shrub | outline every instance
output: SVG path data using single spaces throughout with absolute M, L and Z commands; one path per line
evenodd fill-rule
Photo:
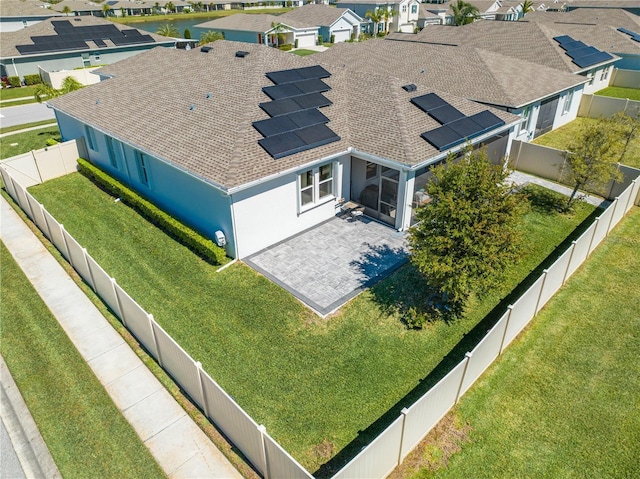
M 330 42 L 332 45 L 335 41 L 335 35 L 332 34 L 330 37 Z
M 322 35 L 318 35 L 318 45 L 322 45 L 323 41 L 323 39 Z
M 24 79 L 25 85 L 32 85 L 41 84 L 42 80 L 39 74 L 31 74 L 27 75 L 24 75 Z
M 58 142 L 58 141 L 53 138 L 50 138 L 46 140 L 46 144 L 49 146 L 53 146 L 59 143 Z
M 289 51 L 293 48 L 291 44 L 287 44 L 283 45 L 280 45 L 279 48 L 280 50 L 285 51 Z
M 184 31 L 183 38 L 187 39 L 191 39 L 191 33 L 189 29 L 187 27 Z
M 80 172 L 108 193 L 121 199 L 124 203 L 138 211 L 142 216 L 203 258 L 213 264 L 223 264 L 226 260 L 226 253 L 224 249 L 219 247 L 199 233 L 180 222 L 97 167 L 86 160 L 79 158 L 78 163 Z
M 295 39 L 294 46 L 296 48 L 298 48 L 299 40 L 297 39 Z
M 9 76 L 7 79 L 8 84 L 12 87 L 16 88 L 21 86 L 20 79 L 18 76 Z

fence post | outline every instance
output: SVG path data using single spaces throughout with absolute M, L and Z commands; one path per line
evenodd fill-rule
M 594 221 L 593 225 L 595 225 L 593 229 L 593 233 L 589 243 L 587 258 L 591 253 L 592 251 L 593 240 L 595 236 L 595 233 L 597 230 L 599 222 L 599 217 L 597 217 Z
M 538 314 L 540 303 L 540 299 L 541 299 L 545 284 L 548 272 L 548 269 L 544 269 L 542 275 L 543 273 L 543 278 L 536 304 L 533 316 L 534 317 Z
M 611 216 L 609 220 L 609 224 L 608 224 L 606 236 L 609 234 L 612 228 L 612 223 L 616 208 L 619 201 L 619 197 L 615 197 L 614 201 L 613 201 L 609 207 L 614 209 L 613 210 Z
M 266 427 L 263 425 L 259 425 L 258 430 L 261 436 L 262 455 L 263 465 L 263 479 L 269 479 L 270 477 L 268 466 L 266 447 L 265 442 L 265 438 L 264 436 L 266 432 Z
M 401 412 L 403 419 L 401 433 L 399 449 L 397 465 L 400 466 L 401 463 L 403 458 L 402 457 L 402 453 L 404 441 L 405 427 L 407 415 L 409 411 L 407 408 L 402 408 Z
M 87 257 L 88 255 L 86 248 L 82 248 L 83 256 L 85 263 L 86 268 L 89 272 L 90 285 L 94 291 L 94 292 L 98 293 L 97 288 L 96 290 L 95 282 L 92 271 L 89 265 Z
M 203 381 L 203 373 L 202 366 L 200 362 L 195 363 L 197 370 L 198 374 L 200 391 L 202 396 L 202 407 L 207 418 L 212 419 L 209 411 L 209 407 L 207 399 L 205 392 Z
M 570 248 L 571 248 L 571 252 L 570 255 L 563 277 L 562 285 L 564 285 L 567 279 L 567 276 L 572 259 L 575 248 L 576 241 L 572 241 Z
M 44 214 L 45 210 L 44 206 L 40 203 L 38 203 L 42 216 L 46 230 L 47 231 L 43 231 L 43 232 L 52 243 L 53 240 L 51 234 L 50 228 Z
M 462 387 L 466 374 L 469 362 L 471 357 L 472 357 L 472 353 L 471 352 L 467 352 L 466 354 L 465 352 L 465 364 L 464 368 L 458 388 L 455 399 L 454 404 L 457 404 L 459 400 Z
M 110 277 L 112 278 L 110 278 L 114 294 L 116 298 L 116 302 L 118 307 L 118 315 L 125 326 L 126 327 L 127 326 L 124 312 L 121 301 L 117 292 L 116 283 L 116 282 L 115 278 Z
M 64 234 L 66 230 L 65 229 L 63 224 L 59 224 L 59 226 L 61 233 L 63 241 L 65 252 L 63 252 L 64 256 L 67 258 L 69 263 L 73 266 L 73 263 L 69 250 L 65 234 Z
M 159 344 L 156 337 L 155 329 L 153 325 L 155 322 L 154 318 L 152 314 L 148 313 L 147 316 L 149 324 L 149 326 L 151 330 L 153 343 L 156 351 L 158 363 L 159 363 L 161 367 L 163 367 L 160 350 Z
M 16 198 L 14 198 L 15 201 L 28 216 L 31 212 L 30 219 L 34 218 L 28 201 L 26 197 L 26 189 L 24 188 L 18 183 L 15 180 L 11 175 L 9 175 L 15 192 Z M 21 198 L 19 194 L 19 190 L 22 190 L 27 206 L 26 208 L 21 202 Z
M 627 203 L 625 206 L 625 215 L 630 210 L 632 205 L 633 205 L 632 193 L 635 187 L 636 181 L 637 183 L 637 178 L 633 180 L 628 188 L 632 188 L 631 189 Z
M 507 307 L 508 313 L 505 323 L 506 323 L 501 341 L 499 350 L 499 354 L 502 354 L 505 340 L 506 338 L 506 334 L 508 330 L 509 323 L 511 314 L 513 310 L 513 305 L 510 305 Z

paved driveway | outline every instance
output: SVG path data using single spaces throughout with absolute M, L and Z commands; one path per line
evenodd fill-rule
M 364 217 L 354 220 L 337 217 L 244 259 L 247 264 L 287 290 L 319 314 L 324 316 L 336 310 L 364 289 L 388 275 L 407 260 L 407 252 L 405 244 L 405 234 Z

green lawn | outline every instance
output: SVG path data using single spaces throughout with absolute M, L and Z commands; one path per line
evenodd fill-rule
M 568 145 L 575 139 L 583 127 L 589 124 L 603 121 L 598 119 L 579 117 L 568 124 L 541 136 L 532 141 L 532 143 L 563 150 L 568 149 Z M 640 168 L 640 136 L 631 142 L 625 155 L 620 163 L 637 168 Z
M 318 473 L 324 477 L 350 457 L 399 414 L 401 408 L 410 404 L 465 354 L 487 329 L 495 314 L 483 319 L 502 300 L 506 308 L 509 292 L 579 224 L 594 211 L 591 206 L 580 204 L 573 218 L 545 209 L 548 202 L 538 191 L 536 204 L 526 216 L 527 247 L 502 291 L 476 304 L 473 313 L 455 323 L 434 322 L 422 331 L 408 331 L 400 320 L 403 310 L 423 288 L 412 267 L 406 265 L 386 281 L 357 297 L 329 320 L 320 320 L 289 294 L 240 262 L 220 273 L 136 215 L 132 210 L 102 192 L 77 173 L 31 188 L 32 192 L 122 286 L 237 400 L 258 423 L 265 424 L 269 432 L 309 470 L 314 471 L 332 457 L 338 455 Z
M 25 86 L 16 88 L 4 88 L 0 89 L 0 100 L 4 100 L 20 98 L 27 97 L 33 100 L 36 90 L 42 85 L 33 85 L 29 86 Z M 1 104 L 4 106 L 15 106 L 18 102 L 9 102 Z
M 596 92 L 595 95 L 627 99 L 633 100 L 640 101 L 640 88 L 609 87 L 603 89 Z
M 56 123 L 55 119 L 51 119 L 47 120 L 44 120 L 36 122 L 0 128 L 0 134 L 2 134 L 20 130 L 24 129 L 38 126 L 55 124 Z
M 419 451 L 418 456 L 410 456 L 409 462 L 438 464 L 443 453 L 455 440 L 463 449 L 450 458 L 448 465 L 439 469 L 424 467 L 418 474 L 408 470 L 394 477 L 430 478 L 509 477 L 546 478 L 638 478 L 638 459 L 640 455 L 640 375 L 638 371 L 638 352 L 640 348 L 640 247 L 640 208 L 634 208 L 569 282 L 547 305 L 522 337 L 517 340 L 468 393 L 443 422 L 456 425 Z
M 298 49 L 291 52 L 293 53 L 300 56 L 306 56 L 311 55 L 318 52 L 314 50 L 302 49 Z
M 61 141 L 59 129 L 57 126 L 29 131 L 6 136 L 1 139 L 0 148 L 0 159 L 8 158 L 17 155 L 46 147 L 48 139 L 52 138 L 57 141 Z
M 103 477 L 116 478 L 165 477 L 148 450 L 122 415 L 15 262 L 3 243 L 0 248 L 2 268 L 1 282 L 2 306 L 0 310 L 0 350 L 63 477 L 70 478 Z

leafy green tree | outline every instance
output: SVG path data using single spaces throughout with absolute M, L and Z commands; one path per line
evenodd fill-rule
M 43 101 L 57 97 L 67 93 L 81 89 L 84 85 L 75 78 L 71 76 L 68 76 L 64 78 L 60 89 L 54 89 L 50 84 L 41 84 L 34 93 L 34 97 L 38 103 L 42 103 Z
M 621 175 L 617 163 L 619 148 L 617 148 L 618 132 L 612 128 L 612 122 L 602 122 L 586 124 L 578 135 L 569 145 L 569 150 L 566 154 L 567 163 L 570 167 L 567 177 L 569 182 L 575 185 L 567 203 L 567 209 L 571 206 L 578 190 L 588 187 L 596 187 L 605 184 L 611 180 L 620 181 Z
M 609 119 L 611 126 L 618 136 L 619 140 L 619 146 L 620 154 L 618 160 L 619 163 L 624 163 L 625 157 L 628 151 L 628 147 L 633 140 L 640 137 L 640 111 L 635 116 L 631 116 L 622 111 L 615 114 Z
M 365 13 L 365 17 L 370 19 L 374 26 L 374 36 L 378 36 L 378 28 L 379 24 L 383 17 L 384 12 L 382 8 L 377 8 L 374 10 L 369 10 Z
M 176 8 L 173 2 L 167 2 L 164 7 L 168 12 L 173 13 L 175 12 Z
M 199 45 L 203 45 L 205 44 L 214 42 L 218 40 L 224 39 L 224 35 L 220 32 L 217 32 L 209 30 L 209 31 L 202 33 L 200 37 Z
M 272 33 L 275 34 L 276 38 L 276 47 L 279 47 L 282 42 L 283 44 L 286 40 L 285 32 L 288 31 L 286 27 L 281 23 L 277 23 L 277 24 L 272 22 L 271 27 L 272 25 Z
M 432 202 L 416 209 L 417 224 L 409 230 L 409 243 L 412 262 L 423 275 L 429 284 L 442 294 L 442 298 L 450 313 L 455 317 L 462 314 L 470 296 L 474 294 L 481 296 L 501 281 L 505 271 L 517 258 L 520 241 L 519 225 L 523 206 L 519 196 L 513 193 L 510 185 L 505 181 L 509 171 L 501 165 L 495 165 L 490 162 L 484 149 L 472 153 L 468 148 L 461 159 L 457 161 L 451 155 L 445 163 L 432 169 L 433 178 L 426 187 Z
M 156 31 L 157 34 L 162 36 L 175 38 L 179 37 L 180 34 L 176 26 L 170 23 L 168 23 L 160 25 Z
M 479 14 L 478 8 L 468 3 L 463 0 L 457 0 L 457 3 L 452 3 L 450 6 L 453 13 L 453 21 L 454 25 L 458 26 L 467 24 L 472 23 Z

